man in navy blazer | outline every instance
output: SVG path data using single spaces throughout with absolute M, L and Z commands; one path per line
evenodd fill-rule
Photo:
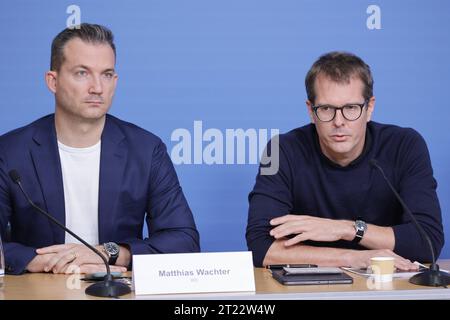
M 26 191 L 37 205 L 46 210 L 59 221 L 69 227 L 103 252 L 112 267 L 110 271 L 124 271 L 131 266 L 131 256 L 137 254 L 199 252 L 199 237 L 192 214 L 179 184 L 175 171 L 164 144 L 158 137 L 138 127 L 107 114 L 112 102 L 118 76 L 115 72 L 115 48 L 111 31 L 101 25 L 83 24 L 79 28 L 66 29 L 56 36 L 52 44 L 51 70 L 46 73 L 47 86 L 55 95 L 55 113 L 44 117 L 22 128 L 17 129 L 0 137 L 0 230 L 3 240 L 7 273 L 40 272 L 68 273 L 76 270 L 82 273 L 105 271 L 102 259 L 32 208 L 8 175 L 11 170 L 17 170 Z M 143 239 L 144 220 L 148 226 L 148 238 Z

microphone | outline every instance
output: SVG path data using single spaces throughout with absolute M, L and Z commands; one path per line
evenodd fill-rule
M 54 223 L 67 232 L 98 255 L 105 264 L 107 273 L 103 280 L 86 288 L 85 293 L 89 295 L 101 297 L 117 297 L 131 292 L 131 289 L 126 284 L 113 280 L 108 262 L 103 254 L 101 254 L 98 250 L 62 224 L 49 214 L 49 213 L 42 209 L 33 202 L 25 191 L 22 185 L 19 173 L 15 170 L 10 170 L 9 175 L 13 182 L 17 185 L 28 202 L 34 209 L 45 216 Z
M 433 245 L 430 238 L 423 228 L 418 222 L 408 207 L 393 186 L 389 180 L 386 176 L 384 170 L 380 167 L 376 159 L 371 159 L 369 162 L 371 166 L 372 166 L 378 169 L 382 175 L 384 179 L 395 196 L 402 206 L 404 210 L 408 214 L 422 238 L 426 240 L 430 250 L 432 258 L 432 262 L 428 270 L 422 272 L 415 275 L 409 279 L 409 282 L 418 285 L 439 287 L 437 286 L 443 286 L 445 287 L 450 284 L 450 276 L 448 273 L 440 271 L 438 265 L 436 261 Z

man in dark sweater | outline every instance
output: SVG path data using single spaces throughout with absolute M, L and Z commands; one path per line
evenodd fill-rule
M 413 270 L 418 267 L 410 261 L 416 260 L 424 262 L 432 260 L 430 250 L 377 169 L 370 165 L 370 159 L 376 159 L 393 185 L 431 239 L 437 257 L 444 243 L 441 213 L 436 191 L 437 184 L 434 178 L 428 151 L 424 139 L 412 129 L 370 122 L 374 108 L 373 81 L 369 66 L 355 55 L 342 52 L 332 52 L 322 56 L 313 65 L 306 77 L 307 107 L 312 123 L 279 136 L 279 171 L 273 175 L 258 174 L 254 188 L 249 197 L 250 205 L 246 238 L 256 266 L 287 263 L 310 263 L 327 266 L 367 267 L 372 256 L 394 256 L 397 269 Z

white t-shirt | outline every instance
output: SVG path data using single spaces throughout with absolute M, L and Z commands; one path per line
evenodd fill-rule
M 75 148 L 64 145 L 58 141 L 58 146 L 61 163 L 64 190 L 65 206 L 65 226 L 93 246 L 99 244 L 98 233 L 98 208 L 101 141 L 91 147 L 83 148 Z M 65 243 L 80 243 L 66 231 L 65 238 Z

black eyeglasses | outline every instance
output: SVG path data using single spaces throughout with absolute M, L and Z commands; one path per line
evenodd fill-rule
M 368 101 L 367 100 L 360 104 L 351 103 L 353 104 L 347 104 L 341 107 L 338 107 L 330 105 L 326 105 L 312 106 L 312 109 L 319 120 L 323 122 L 330 122 L 335 118 L 337 109 L 340 110 L 344 118 L 349 121 L 354 121 L 360 118 L 363 109 L 366 105 Z

